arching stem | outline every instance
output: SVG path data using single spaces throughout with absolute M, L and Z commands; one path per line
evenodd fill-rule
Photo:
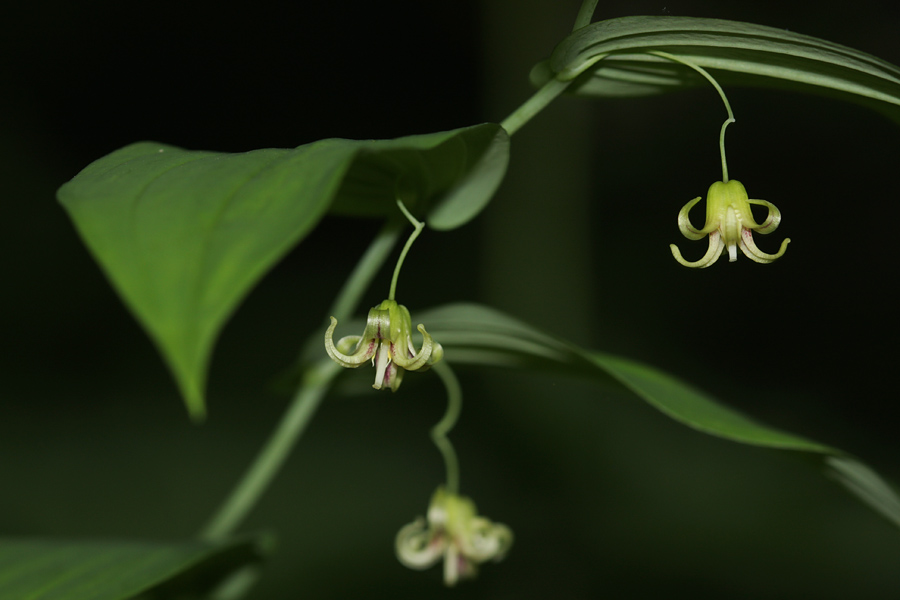
M 407 209 L 401 200 L 397 199 L 397 205 L 404 215 L 415 228 L 403 248 L 396 264 L 391 283 L 388 299 L 395 300 L 396 287 L 399 276 L 400 270 L 408 252 L 414 242 L 424 228 L 426 224 L 417 220 Z
M 306 428 L 337 375 L 342 371 L 341 366 L 330 359 L 325 359 L 308 366 L 304 371 L 301 384 L 281 420 L 252 463 L 199 535 L 204 540 L 221 540 L 234 533 L 268 488 Z M 398 217 L 388 221 L 359 261 L 338 295 L 329 313 L 342 319 L 349 318 L 369 284 L 380 269 L 395 245 L 403 228 L 402 220 Z M 314 336 L 321 345 L 319 334 Z
M 723 182 L 729 182 L 724 140 L 726 127 L 731 123 L 736 122 L 729 102 L 723 90 L 716 80 L 702 67 L 682 58 L 665 52 L 654 51 L 649 53 L 687 66 L 696 71 L 710 82 L 719 94 L 725 106 L 728 116 L 727 120 L 723 123 L 720 133 L 720 151 L 722 164 Z
M 459 469 L 457 456 L 454 448 L 447 435 L 457 422 L 462 406 L 462 394 L 461 387 L 453 371 L 445 361 L 435 364 L 433 368 L 442 381 L 447 391 L 448 402 L 446 411 L 443 417 L 431 430 L 431 437 L 443 457 L 446 469 L 446 490 L 452 494 L 459 494 Z
M 577 15 L 573 30 L 575 31 L 589 25 L 599 0 L 583 0 L 582 4 Z
M 548 81 L 527 100 L 500 123 L 503 129 L 511 136 L 548 105 L 570 85 L 571 81 L 563 81 L 557 78 L 553 78 Z

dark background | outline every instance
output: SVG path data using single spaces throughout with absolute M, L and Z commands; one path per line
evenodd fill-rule
M 0 297 L 0 532 L 36 535 L 176 539 L 194 535 L 234 483 L 289 400 L 270 385 L 319 325 L 330 299 L 379 224 L 329 218 L 255 289 L 222 335 L 212 366 L 207 424 L 191 426 L 162 361 L 90 259 L 53 193 L 89 162 L 132 141 L 150 139 L 191 148 L 229 151 L 295 146 L 325 137 L 378 138 L 429 132 L 502 119 L 531 93 L 526 74 L 570 30 L 579 2 L 486 0 L 445 3 L 207 3 L 37 2 L 17 5 L 3 21 L 0 129 L 5 208 L 0 263 L 5 282 Z M 894 220 L 898 217 L 895 181 L 900 145 L 897 126 L 867 109 L 813 96 L 737 88 L 727 90 L 738 120 L 728 131 L 730 174 L 783 211 L 782 227 L 759 245 L 772 252 L 786 235 L 794 240 L 782 260 L 763 267 L 743 258 L 696 272 L 676 265 L 666 245 L 675 241 L 690 259 L 701 256 L 704 243 L 683 240 L 674 224 L 678 209 L 720 177 L 716 137 L 725 112 L 711 89 L 632 100 L 560 99 L 513 138 L 510 177 L 482 218 L 452 233 L 425 232 L 410 255 L 400 283 L 401 300 L 413 311 L 455 300 L 486 302 L 582 344 L 659 365 L 763 421 L 851 451 L 896 481 L 900 476 L 896 437 L 897 303 Z M 633 399 L 609 397 L 587 384 L 485 370 L 462 372 L 467 405 L 453 438 L 461 455 L 463 486 L 487 516 L 511 524 L 518 538 L 509 558 L 457 593 L 490 598 L 688 595 L 699 598 L 897 598 L 898 532 L 795 457 L 724 442 L 687 430 Z M 422 574 L 405 570 L 392 555 L 395 530 L 422 512 L 443 473 L 426 431 L 443 413 L 443 392 L 432 378 L 409 376 L 400 394 L 329 398 L 275 485 L 245 527 L 277 531 L 281 546 L 255 598 L 443 595 L 438 567 Z M 755 22 L 829 39 L 900 64 L 896 5 L 862 0 L 834 11 L 819 3 L 693 2 L 601 2 L 595 19 L 637 14 L 715 17 Z M 365 302 L 379 302 L 390 280 L 388 267 Z

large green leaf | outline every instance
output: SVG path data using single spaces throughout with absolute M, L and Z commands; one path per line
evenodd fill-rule
M 449 229 L 466 223 L 486 205 L 504 176 L 508 155 L 508 136 L 498 125 L 486 124 L 451 131 L 389 140 L 323 140 L 293 149 L 267 149 L 235 154 L 187 150 L 151 142 L 134 143 L 94 162 L 58 190 L 58 197 L 69 212 L 79 232 L 120 295 L 156 343 L 172 371 L 193 417 L 201 419 L 205 412 L 204 392 L 209 358 L 219 330 L 244 296 L 281 257 L 302 240 L 330 208 L 353 214 L 385 215 L 397 210 L 395 199 L 399 197 L 437 229 Z
M 485 124 L 456 130 L 426 135 L 404 137 L 392 140 L 356 141 L 340 140 L 353 146 L 355 154 L 332 206 L 333 213 L 361 216 L 384 216 L 396 213 L 395 199 L 399 197 L 413 213 L 424 215 L 429 227 L 439 230 L 455 229 L 473 219 L 489 202 L 505 174 L 509 158 L 509 137 L 499 125 Z
M 655 16 L 633 16 L 601 21 L 574 31 L 557 46 L 549 60 L 536 66 L 531 77 L 537 85 L 555 77 L 563 81 L 574 80 L 571 89 L 581 94 L 604 96 L 631 96 L 657 93 L 703 82 L 697 73 L 684 66 L 648 52 L 666 52 L 713 70 L 722 83 L 739 82 L 765 86 L 819 88 L 892 105 L 900 105 L 900 68 L 863 52 L 823 40 L 780 29 L 746 23 L 714 19 Z
M 736 442 L 805 454 L 817 466 L 893 523 L 900 526 L 900 499 L 894 489 L 863 463 L 837 449 L 761 423 L 733 409 L 674 377 L 640 362 L 604 353 L 589 352 L 552 337 L 495 310 L 475 304 L 453 304 L 417 313 L 416 317 L 444 347 L 446 360 L 457 363 L 549 370 L 575 373 L 635 395 L 673 419 L 698 431 Z
M 167 543 L 108 541 L 80 541 L 22 538 L 0 538 L 0 598 L 7 600 L 103 600 L 187 598 L 207 597 L 214 590 L 224 595 L 224 590 L 237 588 L 239 581 L 246 580 L 247 569 L 252 569 L 261 559 L 263 547 L 256 542 L 244 541 L 217 544 L 195 541 Z

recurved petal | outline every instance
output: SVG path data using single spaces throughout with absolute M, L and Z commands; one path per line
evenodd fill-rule
M 678 214 L 678 225 L 680 230 L 685 237 L 692 240 L 699 240 L 710 232 L 706 230 L 710 224 L 705 224 L 704 229 L 700 230 L 696 229 L 691 223 L 689 216 L 690 210 L 703 198 L 697 197 L 684 205 Z
M 439 342 L 434 342 L 431 355 L 426 366 L 421 369 L 423 370 L 438 362 L 443 359 L 444 351 L 442 346 Z
M 779 258 L 785 253 L 787 246 L 790 242 L 790 238 L 786 238 L 782 243 L 778 252 L 774 254 L 769 254 L 760 250 L 756 245 L 751 231 L 745 229 L 740 240 L 740 248 L 747 257 L 759 263 L 770 263 Z
M 498 561 L 502 559 L 512 545 L 513 537 L 512 531 L 506 525 L 494 523 L 485 517 L 477 517 L 470 522 L 468 534 L 460 540 L 463 554 L 472 560 L 479 563 L 491 560 Z
M 426 332 L 424 325 L 419 324 L 417 328 L 419 332 L 423 335 L 423 345 L 419 352 L 412 357 L 405 356 L 407 348 L 413 348 L 411 340 L 400 340 L 395 344 L 391 345 L 395 352 L 392 353 L 393 359 L 399 366 L 407 370 L 417 370 L 428 362 L 433 350 L 435 344 L 431 335 Z
M 425 520 L 420 517 L 415 521 L 405 526 L 398 533 L 395 540 L 395 551 L 400 562 L 406 566 L 415 569 L 425 569 L 435 564 L 444 554 L 447 548 L 447 543 L 444 537 L 427 526 Z
M 334 361 L 345 367 L 354 368 L 359 366 L 369 360 L 374 354 L 375 347 L 374 342 L 368 342 L 359 336 L 347 336 L 339 340 L 338 345 L 344 348 L 349 348 L 353 343 L 357 343 L 355 352 L 352 354 L 345 354 L 338 349 L 333 340 L 333 334 L 337 324 L 337 320 L 331 316 L 331 324 L 325 333 L 324 340 L 327 353 Z
M 725 245 L 717 230 L 709 234 L 709 245 L 707 251 L 703 257 L 697 261 L 691 262 L 685 260 L 676 245 L 670 243 L 670 248 L 675 259 L 684 266 L 694 268 L 705 268 L 713 264 L 718 259 L 722 252 Z
M 781 222 L 781 214 L 779 209 L 773 204 L 767 201 L 749 199 L 748 203 L 764 206 L 769 210 L 768 214 L 765 220 L 760 224 L 745 225 L 760 234 L 766 234 L 775 230 Z

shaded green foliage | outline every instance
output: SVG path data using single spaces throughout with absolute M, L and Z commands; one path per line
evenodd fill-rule
M 260 561 L 264 552 L 262 540 L 231 541 L 223 543 L 185 541 L 168 543 L 123 541 L 79 541 L 0 537 L 0 597 L 11 599 L 40 598 L 46 600 L 114 600 L 168 598 L 196 598 L 207 597 L 220 586 L 228 587 L 230 576 L 249 577 L 249 570 Z
M 156 343 L 170 367 L 194 419 L 205 416 L 204 394 L 209 360 L 217 335 L 239 302 L 271 267 L 311 231 L 333 204 L 340 212 L 372 216 L 396 210 L 395 199 L 401 197 L 438 229 L 456 228 L 474 217 L 489 200 L 505 173 L 508 140 L 499 126 L 487 124 L 446 132 L 381 141 L 324 140 L 292 149 L 268 149 L 235 154 L 193 151 L 150 142 L 133 144 L 95 161 L 59 190 L 58 197 L 70 213 L 83 239 L 131 310 Z

